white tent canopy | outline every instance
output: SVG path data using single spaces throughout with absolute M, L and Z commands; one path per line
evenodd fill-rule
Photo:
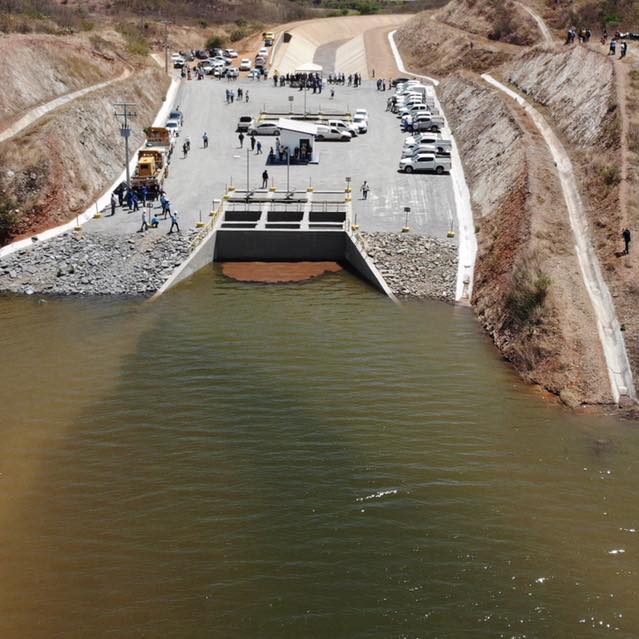
M 305 74 L 314 73 L 321 73 L 323 70 L 323 66 L 312 63 L 306 63 L 296 68 L 295 73 Z

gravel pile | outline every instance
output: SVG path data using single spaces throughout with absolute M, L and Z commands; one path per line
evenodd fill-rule
M 397 296 L 423 299 L 427 298 L 453 302 L 457 278 L 458 250 L 454 243 L 429 237 L 410 234 L 378 233 L 361 233 L 367 252 L 393 292 Z
M 190 243 L 197 231 L 188 234 L 158 235 L 150 231 L 130 237 L 115 235 L 68 233 L 41 244 L 35 244 L 30 249 L 20 251 L 0 260 L 0 291 L 29 294 L 76 295 L 148 295 L 158 290 L 170 275 L 175 267 L 182 263 L 189 252 Z

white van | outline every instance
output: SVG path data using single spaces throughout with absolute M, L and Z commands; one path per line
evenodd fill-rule
M 334 119 L 329 119 L 325 124 L 330 127 L 335 127 L 341 131 L 345 131 L 351 133 L 351 137 L 356 137 L 359 131 L 359 127 L 353 124 L 344 122 L 345 121 Z
M 316 141 L 349 141 L 353 138 L 350 132 L 338 130 L 338 128 L 324 125 L 318 125 L 317 128 Z

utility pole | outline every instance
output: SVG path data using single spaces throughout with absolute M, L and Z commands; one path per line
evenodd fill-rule
M 129 149 L 128 141 L 131 133 L 131 129 L 129 124 L 129 120 L 133 119 L 137 116 L 136 112 L 131 109 L 137 105 L 131 103 L 118 103 L 114 104 L 115 110 L 115 116 L 122 119 L 120 134 L 124 138 L 125 146 L 125 160 L 126 180 L 127 186 L 130 190 Z
M 168 26 L 170 22 L 169 20 L 161 20 L 164 25 L 164 51 L 165 69 L 165 73 L 169 74 L 168 59 L 169 42 L 168 39 Z

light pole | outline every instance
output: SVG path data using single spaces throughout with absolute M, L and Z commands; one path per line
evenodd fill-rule
M 403 228 L 402 229 L 402 233 L 406 233 L 410 232 L 410 228 L 408 225 L 409 213 L 410 215 L 411 208 L 407 206 L 408 207 L 404 207 L 405 217 L 405 224 Z
M 136 117 L 136 112 L 130 109 L 136 105 L 132 103 L 117 103 L 113 105 L 116 109 L 115 116 L 122 119 L 121 132 L 120 130 L 121 135 L 124 139 L 125 145 L 125 167 L 127 188 L 130 189 L 129 150 L 128 140 L 130 136 L 131 130 L 129 124 L 129 120 Z
M 250 191 L 249 185 L 250 171 L 250 157 L 249 150 L 247 147 L 246 154 L 246 184 L 247 198 Z
M 163 20 L 162 22 L 164 25 L 164 43 L 165 73 L 169 74 L 168 73 L 168 51 L 169 47 L 168 36 L 168 24 L 171 22 L 168 20 Z

